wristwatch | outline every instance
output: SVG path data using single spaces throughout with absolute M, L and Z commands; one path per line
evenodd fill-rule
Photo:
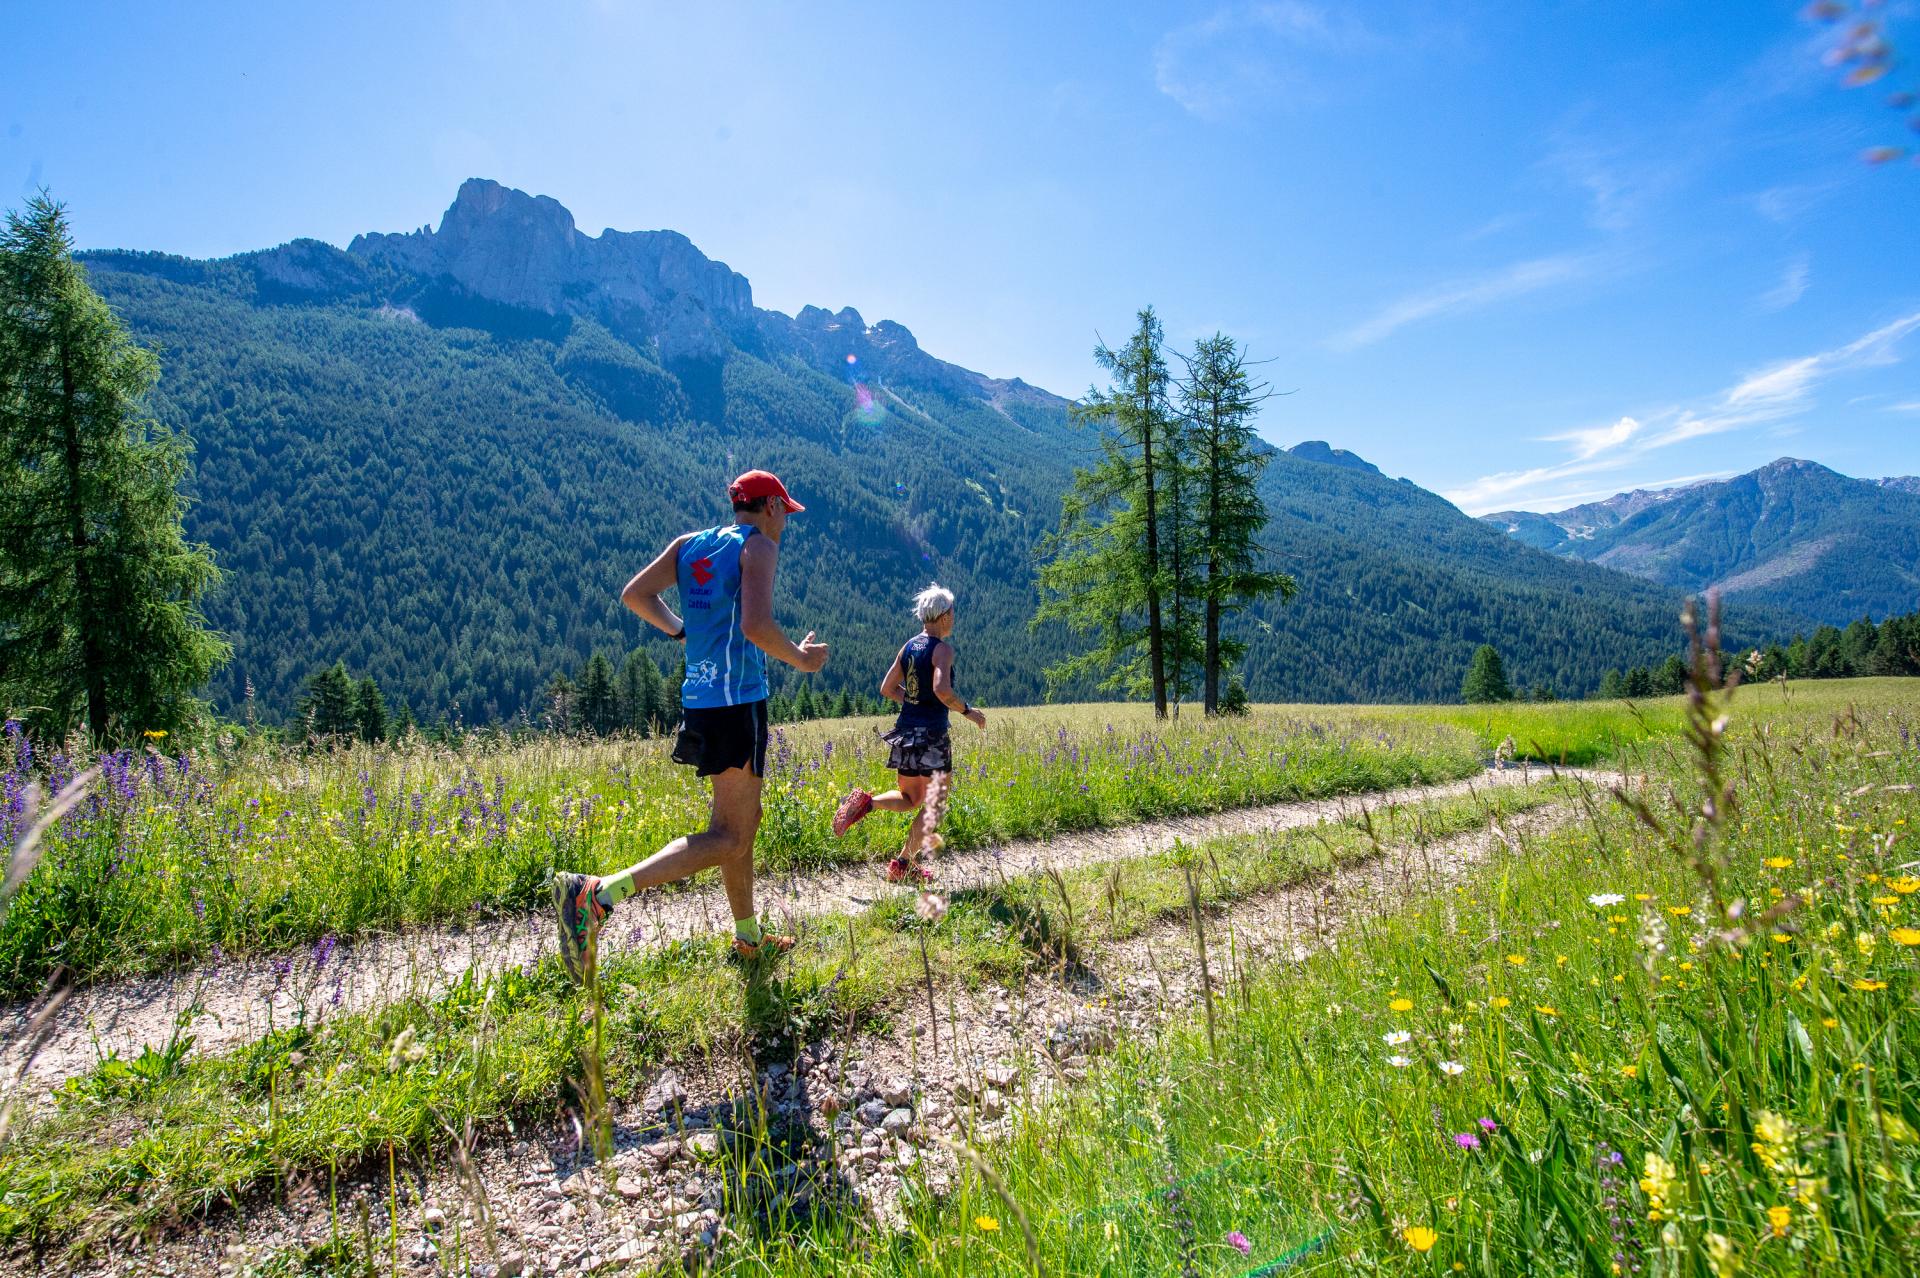
M 682 627 L 675 633 L 670 636 L 671 640 L 682 642 L 686 641 L 687 631 L 683 622 Z

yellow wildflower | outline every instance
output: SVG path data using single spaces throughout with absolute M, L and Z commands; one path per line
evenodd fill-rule
M 1628 1064 L 1620 1067 L 1620 1072 L 1622 1076 L 1630 1079 L 1638 1077 L 1639 1073 L 1638 1066 L 1634 1064 Z
M 1724 1235 L 1709 1231 L 1704 1238 L 1707 1255 L 1714 1268 L 1715 1278 L 1733 1278 L 1738 1271 L 1738 1254 L 1733 1243 Z
M 1889 934 L 1890 939 L 1896 944 L 1908 947 L 1920 946 L 1920 928 L 1908 927 L 1894 927 Z
M 1877 943 L 1877 939 L 1871 932 L 1861 931 L 1856 935 L 1855 942 L 1856 948 L 1862 958 L 1867 959 L 1871 958 Z
M 1786 1237 L 1791 1219 L 1791 1209 L 1787 1205 L 1768 1207 L 1767 1214 L 1772 1236 L 1777 1239 Z
M 1650 894 L 1644 893 L 1635 893 L 1633 898 L 1637 901 L 1641 901 L 1643 902 L 1652 899 Z
M 999 1231 L 1000 1225 L 997 1219 L 989 1216 L 982 1215 L 976 1217 L 974 1221 L 976 1228 L 982 1232 L 990 1233 Z
M 1692 912 L 1690 906 L 1671 906 L 1667 908 L 1669 914 L 1677 917 L 1689 915 Z
M 1888 907 L 1898 904 L 1898 897 L 1890 895 L 1883 895 L 1872 898 L 1872 904 L 1883 907 Z
M 1390 1011 L 1401 1013 L 1413 1011 L 1414 1003 L 1409 999 L 1402 997 L 1393 999 L 1389 1004 Z
M 1887 983 L 1883 980 L 1861 978 L 1855 980 L 1852 984 L 1852 988 L 1858 991 L 1871 992 L 1881 991 L 1887 988 Z
M 1536 1013 L 1549 1018 L 1553 1018 L 1558 1016 L 1557 1009 L 1549 1005 L 1536 1005 L 1534 1009 Z
M 1420 1253 L 1426 1253 L 1436 1244 L 1438 1236 L 1434 1230 L 1425 1226 L 1409 1226 L 1402 1231 L 1403 1238 L 1412 1249 Z
M 1656 1221 L 1662 1219 L 1672 1196 L 1677 1178 L 1677 1170 L 1672 1164 L 1657 1152 L 1650 1151 L 1645 1154 L 1643 1175 L 1638 1184 L 1649 1201 L 1649 1220 Z
M 1790 868 L 1794 863 L 1792 859 L 1784 856 L 1774 856 L 1766 859 L 1765 864 L 1770 868 L 1779 869 Z
M 1497 1009 L 1502 1009 L 1511 1006 L 1511 999 L 1505 996 L 1497 996 L 1491 1000 L 1491 1005 Z
M 1525 956 L 1518 954 L 1506 954 L 1505 961 L 1509 964 L 1515 966 L 1524 966 L 1527 960 Z
M 1912 876 L 1903 876 L 1887 881 L 1887 885 L 1896 893 L 1902 895 L 1910 895 L 1920 891 L 1920 879 Z

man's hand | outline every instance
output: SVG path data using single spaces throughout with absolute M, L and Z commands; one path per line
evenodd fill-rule
M 984 731 L 986 727 L 986 717 L 983 711 L 977 708 L 970 707 L 965 713 L 965 718 L 976 725 L 980 730 Z
M 814 632 L 810 631 L 797 647 L 802 657 L 801 661 L 793 663 L 797 669 L 809 673 L 817 672 L 823 668 L 828 659 L 829 649 L 827 644 L 816 642 Z

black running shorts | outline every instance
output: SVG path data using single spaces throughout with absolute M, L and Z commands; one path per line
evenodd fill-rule
M 764 777 L 769 730 L 766 700 L 736 705 L 710 708 L 685 708 L 672 758 L 677 763 L 694 767 L 698 776 L 707 777 L 745 766 L 757 777 Z

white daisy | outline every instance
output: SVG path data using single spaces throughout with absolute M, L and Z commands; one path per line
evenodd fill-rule
M 1441 1071 L 1451 1076 L 1457 1076 L 1465 1072 L 1465 1067 L 1462 1063 L 1452 1060 L 1441 1060 L 1438 1067 Z
M 1383 1042 L 1390 1046 L 1402 1046 L 1411 1041 L 1411 1032 L 1404 1030 L 1394 1030 L 1383 1035 Z

